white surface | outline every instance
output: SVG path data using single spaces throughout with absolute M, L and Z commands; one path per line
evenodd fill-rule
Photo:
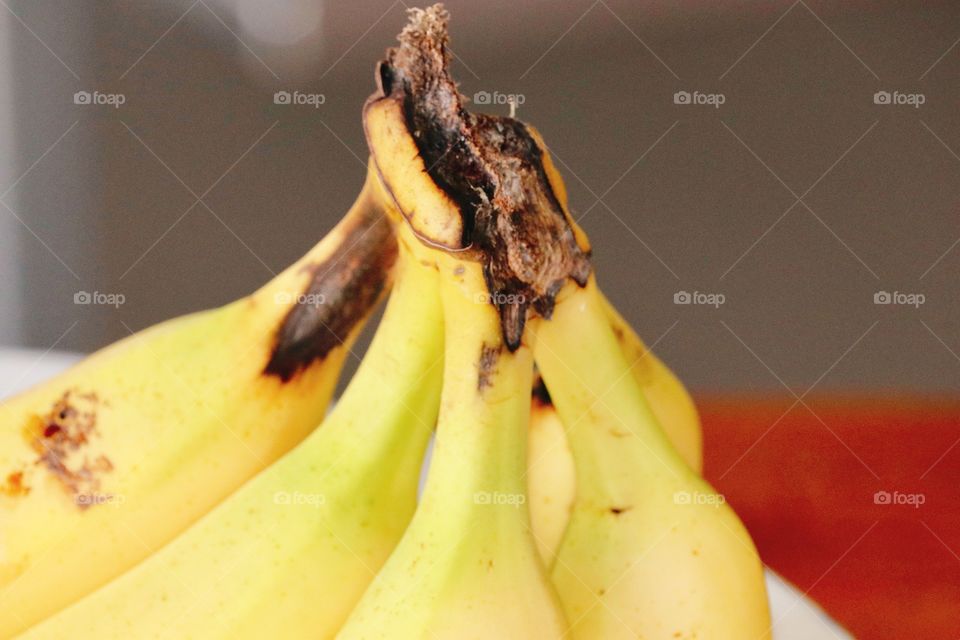
M 805 598 L 802 594 L 771 571 L 767 570 L 767 586 L 771 604 L 771 611 L 774 622 L 774 640 L 846 640 L 852 637 L 831 620 L 817 605 Z M 50 377 L 78 360 L 80 356 L 70 353 L 0 349 L 0 399 Z

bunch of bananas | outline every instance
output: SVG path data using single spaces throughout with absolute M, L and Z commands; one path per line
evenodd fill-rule
M 363 192 L 340 224 L 309 253 L 258 292 L 221 309 L 173 320 L 108 347 L 66 373 L 0 406 L 0 636 L 30 638 L 518 638 L 753 640 L 765 636 L 770 625 L 761 564 L 750 538 L 730 507 L 699 477 L 701 445 L 697 412 L 680 382 L 643 344 L 597 289 L 587 238 L 569 216 L 565 188 L 537 131 L 515 119 L 468 113 L 450 75 L 446 11 L 438 6 L 411 11 L 410 22 L 377 70 L 377 90 L 362 110 L 371 159 Z M 361 365 L 333 410 L 323 417 L 351 342 L 387 289 L 386 311 Z M 426 483 L 418 500 L 419 474 L 432 435 L 436 437 Z

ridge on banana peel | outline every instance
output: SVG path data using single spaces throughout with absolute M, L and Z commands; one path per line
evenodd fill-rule
M 489 301 L 499 314 L 505 352 L 525 355 L 531 347 L 568 437 L 576 470 L 576 490 L 570 522 L 562 536 L 552 576 L 576 638 L 700 638 L 731 640 L 763 636 L 770 626 L 762 567 L 751 539 L 730 507 L 684 461 L 662 430 L 618 342 L 588 262 L 589 244 L 568 214 L 560 175 L 546 169 L 549 155 L 534 131 L 513 119 L 468 113 L 450 75 L 445 12 L 438 6 L 413 12 L 400 44 L 378 68 L 379 92 L 364 105 L 364 124 L 374 163 L 407 223 L 425 245 L 455 253 L 461 261 L 472 261 L 459 272 L 477 280 L 482 271 Z M 423 577 L 427 593 L 397 597 L 399 577 L 421 577 L 430 558 L 403 541 L 348 622 L 343 637 L 387 637 L 396 621 L 415 619 L 414 631 L 389 637 L 430 637 L 421 630 L 438 618 L 452 629 L 460 622 L 462 637 L 552 637 L 555 631 L 536 632 L 485 624 L 504 612 L 464 612 L 455 599 L 466 590 L 452 579 L 455 575 L 471 577 L 482 584 L 496 585 L 490 576 L 483 583 L 469 560 L 458 573 L 450 569 L 450 559 L 442 559 L 443 580 Z M 447 327 L 457 327 L 455 316 L 472 317 L 468 310 L 447 304 Z M 433 543 L 425 548 L 434 552 L 445 538 L 420 532 L 411 539 Z M 515 597 L 537 582 L 526 573 L 511 588 Z M 432 512 L 421 519 L 443 527 L 440 517 Z M 398 608 L 413 601 L 415 613 L 399 614 Z M 464 536 L 462 529 L 439 529 L 443 534 Z M 463 548 L 456 538 L 447 542 L 455 551 Z M 460 366 L 473 371 L 466 356 Z M 457 363 L 448 358 L 448 372 Z
M 396 252 L 392 229 L 383 218 L 380 196 L 369 183 L 343 220 L 313 249 L 255 293 L 218 309 L 192 314 L 151 327 L 105 348 L 55 378 L 0 404 L 0 638 L 8 637 L 78 599 L 133 566 L 190 525 L 249 478 L 294 446 L 322 420 L 349 348 L 387 286 Z
M 260 473 L 172 542 L 121 577 L 26 633 L 22 639 L 59 639 L 72 636 L 103 639 L 176 637 L 201 639 L 332 638 L 403 533 L 414 511 L 421 461 L 437 416 L 443 367 L 443 321 L 435 269 L 405 257 L 403 229 L 396 281 L 381 323 L 357 373 L 323 425 L 288 454 Z
M 375 639 L 560 638 L 566 634 L 567 624 L 560 604 L 543 567 L 530 528 L 525 489 L 527 423 L 530 414 L 529 395 L 533 365 L 530 348 L 523 344 L 512 352 L 506 348 L 496 311 L 484 301 L 485 285 L 479 264 L 423 248 L 418 253 L 423 256 L 435 255 L 440 267 L 440 287 L 445 317 L 446 347 L 442 397 L 433 454 L 421 500 L 408 530 L 337 636 L 338 640 Z

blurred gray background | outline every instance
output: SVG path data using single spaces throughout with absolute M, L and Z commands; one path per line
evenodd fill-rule
M 727 2 L 592 0 L 553 2 L 451 2 L 452 42 L 462 93 L 496 95 L 482 110 L 507 113 L 500 96 L 519 95 L 518 116 L 541 129 L 566 179 L 575 215 L 592 239 L 601 285 L 658 353 L 695 389 L 880 389 L 950 393 L 960 383 L 960 246 L 960 4 L 953 2 Z M 89 351 L 165 318 L 227 302 L 256 288 L 318 241 L 347 209 L 362 183 L 366 152 L 358 110 L 373 87 L 373 67 L 405 21 L 403 1 L 337 3 L 319 0 L 1 0 L 0 22 L 0 345 Z M 276 90 L 324 95 L 321 106 L 273 104 Z M 73 304 L 75 293 L 123 294 L 123 306 Z M 74 103 L 77 91 L 123 95 L 123 105 Z M 723 304 L 675 304 L 678 292 L 694 294 Z M 906 104 L 876 104 L 878 90 Z M 874 304 L 877 292 L 889 292 L 895 304 Z

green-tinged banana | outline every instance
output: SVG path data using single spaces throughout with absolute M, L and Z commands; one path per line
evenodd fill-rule
M 571 518 L 558 551 L 552 575 L 572 624 L 574 638 L 643 638 L 647 639 L 706 638 L 713 640 L 739 640 L 764 637 L 770 625 L 762 566 L 750 537 L 728 503 L 686 465 L 662 432 L 618 345 L 592 276 L 585 289 L 571 283 L 560 295 L 550 320 L 535 320 L 535 358 L 567 432 L 576 465 L 577 491 Z
M 0 404 L 0 639 L 10 636 L 67 605 L 119 575 L 168 542 L 252 476 L 300 442 L 322 420 L 348 349 L 387 285 L 397 246 L 371 181 L 339 225 L 311 251 L 254 294 L 221 308 L 175 319 L 140 332 L 94 354 L 60 376 Z
M 533 365 L 529 346 L 522 345 L 512 353 L 505 347 L 496 310 L 486 300 L 486 290 L 480 264 L 461 261 L 445 256 L 439 257 L 447 343 L 442 401 L 433 455 L 421 501 L 406 534 L 337 637 L 341 639 L 389 639 L 394 640 L 495 638 L 499 639 L 562 638 L 567 624 L 538 554 L 530 529 L 525 482 L 527 428 L 530 406 L 529 392 Z
M 323 425 L 291 452 L 260 473 L 168 545 L 116 580 L 32 629 L 22 638 L 194 638 L 199 639 L 332 638 L 405 530 L 414 510 L 421 461 L 437 418 L 443 369 L 443 320 L 435 270 L 408 259 L 400 259 L 396 283 L 381 324 L 359 370 Z

